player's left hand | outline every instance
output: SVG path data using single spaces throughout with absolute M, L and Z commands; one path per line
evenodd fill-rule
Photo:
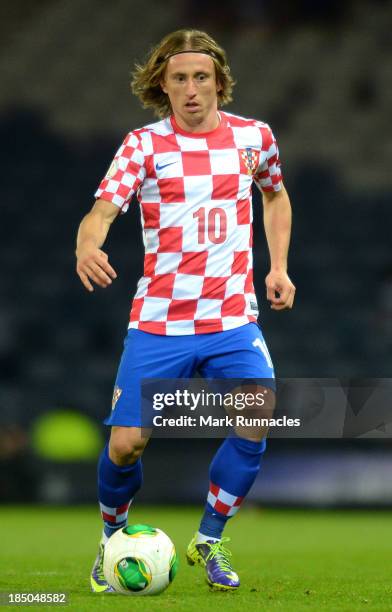
M 286 272 L 270 271 L 265 280 L 267 292 L 267 300 L 271 302 L 271 309 L 275 310 L 292 309 L 296 289 Z

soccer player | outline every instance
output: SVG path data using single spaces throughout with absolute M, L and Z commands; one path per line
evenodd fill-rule
M 231 100 L 233 82 L 223 49 L 206 33 L 193 30 L 180 30 L 166 36 L 150 53 L 145 64 L 136 66 L 131 87 L 144 106 L 153 109 L 161 120 L 127 134 L 97 192 L 95 204 L 80 224 L 77 241 L 77 272 L 87 291 L 93 291 L 93 283 L 103 288 L 109 287 L 117 275 L 102 248 L 111 224 L 121 212 L 125 213 L 135 193 L 139 202 L 145 250 L 144 273 L 138 283 L 131 310 L 129 327 L 114 389 L 112 410 L 105 423 L 111 427 L 110 441 L 101 454 L 98 467 L 99 502 L 103 520 L 103 534 L 91 576 L 91 587 L 96 593 L 111 590 L 103 575 L 104 546 L 110 536 L 126 524 L 129 506 L 142 483 L 141 456 L 148 440 L 141 433 L 140 383 L 142 378 L 189 378 L 197 371 L 208 378 L 263 378 L 273 398 L 274 372 L 270 356 L 257 321 L 258 308 L 253 285 L 251 188 L 254 181 L 262 192 L 265 229 L 272 266 L 266 278 L 267 298 L 275 311 L 293 307 L 295 288 L 286 272 L 291 225 L 291 207 L 282 179 L 277 145 L 270 127 L 264 123 L 218 110 Z M 210 465 L 210 483 L 205 509 L 197 532 L 187 547 L 188 563 L 204 566 L 209 585 L 222 590 L 235 590 L 241 583 L 231 564 L 223 532 L 226 522 L 236 513 L 256 478 L 265 446 L 266 429 L 261 429 L 248 438 L 234 432 L 223 441 Z

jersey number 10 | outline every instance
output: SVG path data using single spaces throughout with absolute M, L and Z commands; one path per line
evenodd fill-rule
M 209 210 L 207 217 L 207 233 L 209 241 L 215 244 L 220 244 L 225 241 L 227 234 L 227 216 L 224 209 L 216 207 Z M 198 244 L 206 244 L 206 211 L 204 207 L 200 207 L 193 215 L 193 217 L 198 219 Z

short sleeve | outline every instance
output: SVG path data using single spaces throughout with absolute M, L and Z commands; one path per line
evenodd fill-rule
M 120 208 L 122 212 L 126 212 L 132 197 L 142 183 L 145 177 L 144 157 L 141 138 L 131 131 L 126 137 L 116 154 L 111 164 L 107 173 L 101 182 L 95 194 L 95 198 L 101 198 L 111 202 Z
M 266 192 L 279 191 L 281 188 L 282 175 L 281 170 L 281 164 L 279 156 L 279 152 L 277 144 L 271 129 L 267 124 L 263 124 L 260 129 L 262 140 L 262 148 L 260 158 L 260 164 L 254 176 L 254 180 L 259 189 Z

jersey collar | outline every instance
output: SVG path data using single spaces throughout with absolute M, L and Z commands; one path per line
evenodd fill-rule
M 175 119 L 174 115 L 171 115 L 170 118 L 171 125 L 175 133 L 178 133 L 185 136 L 192 138 L 203 138 L 218 134 L 227 124 L 225 117 L 222 113 L 218 112 L 218 116 L 220 120 L 219 125 L 215 129 L 208 132 L 190 132 L 183 129 L 179 126 Z

